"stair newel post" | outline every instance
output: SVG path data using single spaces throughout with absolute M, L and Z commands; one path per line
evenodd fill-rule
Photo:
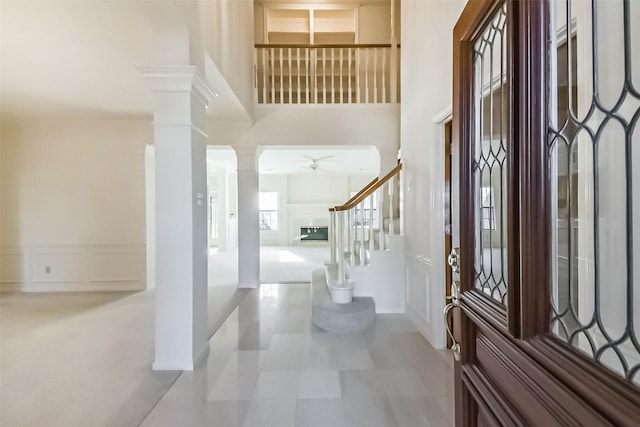
M 393 222 L 394 214 L 393 200 L 394 196 L 394 179 L 395 178 L 391 177 L 388 182 L 389 205 L 389 236 L 394 236 L 394 220 Z
M 330 208 L 330 234 L 329 232 L 330 239 L 330 263 L 335 265 L 336 261 L 336 231 L 337 233 L 336 226 L 336 212 L 335 208 Z
M 369 230 L 368 234 L 369 238 L 369 244 L 370 258 L 375 248 L 374 245 L 374 238 L 373 221 L 374 215 L 373 216 L 374 207 L 373 198 L 374 200 L 373 193 L 366 199 L 369 201 Z M 369 264 L 371 261 L 369 258 Z
M 340 215 L 336 218 L 337 224 L 338 251 L 338 279 L 341 284 L 345 282 L 345 269 L 344 260 L 345 256 L 344 245 L 344 228 L 345 212 L 340 210 L 338 214 L 335 210 L 333 214 Z
M 383 203 L 384 195 L 382 187 L 376 190 L 378 206 L 378 215 L 379 219 L 378 223 L 379 243 L 379 250 L 385 250 L 384 224 Z

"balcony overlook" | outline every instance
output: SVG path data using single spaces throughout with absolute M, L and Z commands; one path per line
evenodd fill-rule
M 364 3 L 357 5 L 290 5 L 255 3 L 254 97 L 257 104 L 271 105 L 278 104 L 383 104 L 399 102 L 400 84 L 399 29 L 399 2 Z

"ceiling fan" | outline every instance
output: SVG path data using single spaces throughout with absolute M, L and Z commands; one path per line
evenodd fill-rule
M 301 156 L 311 161 L 311 164 L 303 168 L 308 169 L 306 168 L 311 169 L 311 170 L 315 177 L 319 171 L 322 172 L 331 172 L 329 171 L 321 168 L 319 162 L 322 161 L 332 158 L 335 155 L 330 155 L 318 158 L 314 158 L 306 155 Z

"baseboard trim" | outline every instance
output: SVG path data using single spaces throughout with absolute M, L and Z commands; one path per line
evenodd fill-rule
M 405 314 L 405 308 L 403 307 L 380 307 L 376 306 L 376 314 Z
M 14 283 L 4 283 L 0 284 L 0 290 L 3 292 L 24 292 L 28 293 L 51 292 L 134 292 L 146 290 L 145 283 L 136 282 L 108 282 L 87 284 L 79 282 L 44 283 L 38 284 Z
M 154 361 L 152 365 L 152 371 L 193 371 L 193 362 L 189 363 L 171 362 L 160 362 Z

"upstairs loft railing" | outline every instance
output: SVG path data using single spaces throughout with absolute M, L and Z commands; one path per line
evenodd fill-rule
M 375 178 L 354 196 L 344 204 L 329 209 L 331 221 L 330 234 L 331 256 L 331 263 L 337 265 L 339 283 L 345 283 L 348 278 L 348 269 L 355 265 L 369 265 L 372 253 L 376 251 L 382 251 L 388 248 L 391 238 L 395 234 L 403 234 L 402 209 L 402 198 L 400 197 L 402 164 L 400 163 L 381 179 Z
M 255 79 L 254 84 L 256 102 L 260 104 L 342 104 L 375 103 L 399 103 L 399 45 L 383 44 L 298 45 L 255 44 Z

